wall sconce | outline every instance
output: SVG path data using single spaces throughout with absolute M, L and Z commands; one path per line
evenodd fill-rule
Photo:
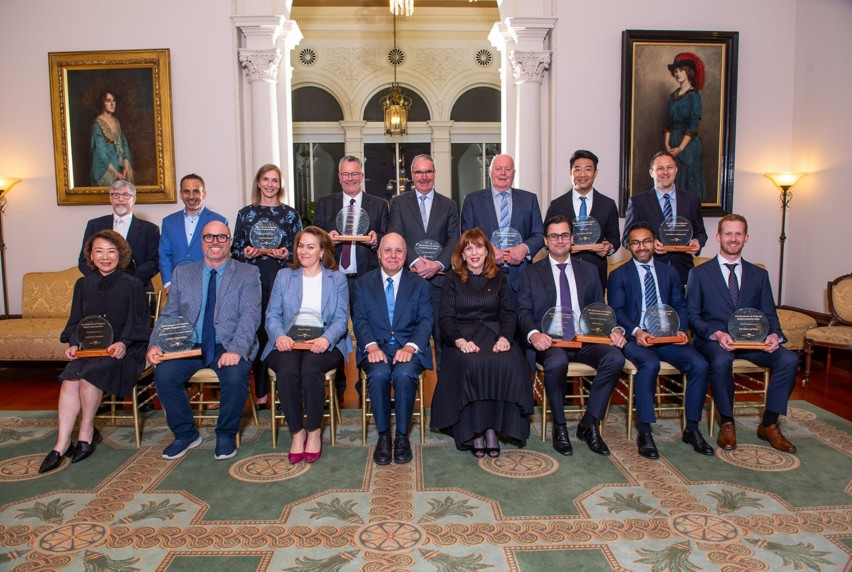
M 782 208 L 782 222 L 781 233 L 779 237 L 780 245 L 780 256 L 778 285 L 777 306 L 781 306 L 783 281 L 784 257 L 786 238 L 786 219 L 787 209 L 792 198 L 792 194 L 790 190 L 800 179 L 807 175 L 807 173 L 801 172 L 774 172 L 763 174 L 768 178 L 778 187 L 781 192 L 780 197 Z
M 2 219 L 5 214 L 5 208 L 7 201 L 6 195 L 13 186 L 21 181 L 21 179 L 10 177 L 0 177 L 0 265 L 2 265 L 3 314 L 3 319 L 9 319 L 8 307 L 7 278 L 7 267 L 5 254 L 6 246 L 3 237 Z

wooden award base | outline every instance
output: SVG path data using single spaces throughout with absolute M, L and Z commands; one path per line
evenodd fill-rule
M 684 333 L 680 335 L 672 336 L 667 336 L 651 337 L 647 341 L 650 345 L 662 344 L 677 343 L 681 343 L 686 342 L 688 338 Z
M 599 344 L 611 344 L 612 342 L 611 338 L 607 336 L 595 336 L 581 335 L 577 335 L 575 339 L 580 342 L 586 343 Z
M 162 361 L 166 361 L 176 359 L 180 359 L 188 357 L 197 357 L 202 355 L 202 350 L 199 348 L 182 351 L 165 353 L 160 359 Z
M 667 252 L 686 252 L 692 249 L 693 247 L 689 245 L 667 245 L 669 246 L 664 245 L 663 250 Z
M 600 246 L 599 242 L 594 244 L 580 245 L 575 244 L 571 246 L 570 252 L 572 253 L 585 251 L 596 250 Z
M 761 341 L 755 342 L 742 341 L 738 342 L 735 341 L 730 344 L 734 349 L 756 349 L 761 350 L 766 348 L 769 344 Z
M 371 242 L 371 237 L 364 235 L 338 235 L 337 238 L 339 241 L 346 242 Z
M 114 351 L 103 348 L 103 349 L 78 350 L 74 353 L 76 358 L 101 357 L 111 356 Z
M 295 342 L 293 346 L 293 349 L 300 350 L 310 350 L 313 348 L 313 344 L 308 342 Z
M 571 349 L 577 349 L 582 347 L 582 342 L 575 340 L 558 340 L 554 339 L 552 342 L 552 346 L 555 347 Z

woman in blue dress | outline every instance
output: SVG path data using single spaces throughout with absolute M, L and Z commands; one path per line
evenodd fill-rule
M 92 185 L 109 187 L 117 180 L 133 181 L 132 161 L 128 144 L 118 119 L 114 115 L 118 101 L 111 91 L 104 91 L 99 96 L 98 100 L 101 112 L 93 121 L 90 145 L 92 156 L 91 177 Z
M 665 149 L 674 156 L 678 167 L 675 183 L 677 189 L 695 194 L 704 202 L 708 201 L 705 192 L 705 183 L 703 171 L 703 153 L 701 141 L 699 137 L 698 128 L 702 113 L 702 101 L 699 91 L 703 88 L 705 78 L 703 61 L 693 53 L 679 53 L 667 67 L 679 85 L 668 98 L 665 131 Z

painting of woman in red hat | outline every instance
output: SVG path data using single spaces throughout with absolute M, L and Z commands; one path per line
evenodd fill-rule
M 678 169 L 675 184 L 677 189 L 695 194 L 704 202 L 707 201 L 702 160 L 703 151 L 698 129 L 702 114 L 702 100 L 699 91 L 704 87 L 705 75 L 704 63 L 698 56 L 689 52 L 676 54 L 673 63 L 666 66 L 679 85 L 668 97 L 664 134 L 665 140 L 665 149 L 675 157 Z

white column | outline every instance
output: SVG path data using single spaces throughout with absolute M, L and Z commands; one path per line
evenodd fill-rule
M 280 159 L 279 139 L 276 127 L 278 123 L 277 94 L 276 90 L 278 67 L 282 56 L 280 50 L 257 50 L 239 49 L 239 60 L 246 73 L 250 88 L 251 114 L 251 151 L 252 163 L 249 169 L 250 173 L 264 163 L 279 163 Z
M 351 155 L 360 158 L 363 162 L 363 130 L 368 122 L 362 120 L 360 121 L 340 121 L 340 125 L 344 130 L 345 134 L 344 155 Z
M 435 188 L 437 192 L 452 199 L 451 128 L 455 121 L 428 121 L 427 123 L 432 130 L 432 146 L 431 155 L 435 163 L 436 174 L 435 175 Z

